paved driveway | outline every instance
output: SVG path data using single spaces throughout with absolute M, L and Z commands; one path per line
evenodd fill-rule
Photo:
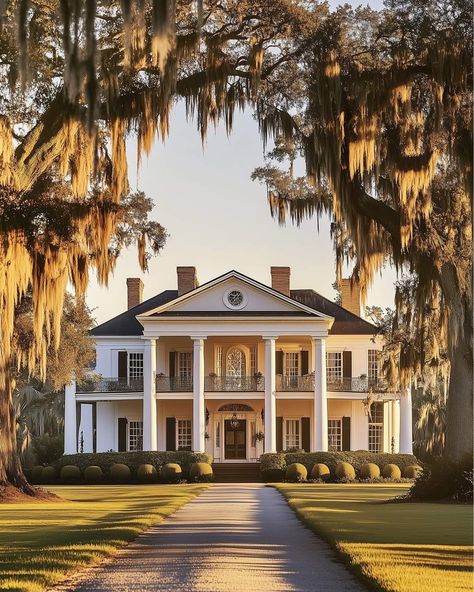
M 281 592 L 362 592 L 366 589 L 337 561 L 327 544 L 303 527 L 276 489 L 257 484 L 217 484 L 207 490 L 156 527 L 152 528 L 118 553 L 112 560 L 88 572 L 85 578 L 64 589 L 88 592 L 152 591 L 175 592 Z

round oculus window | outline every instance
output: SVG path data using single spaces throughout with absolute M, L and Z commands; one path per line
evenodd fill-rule
M 228 293 L 227 298 L 228 302 L 231 306 L 236 308 L 242 305 L 244 298 L 242 292 L 238 290 L 232 290 Z
M 223 295 L 223 302 L 227 308 L 235 310 L 239 310 L 243 308 L 247 305 L 248 299 L 244 291 L 241 290 L 236 287 L 230 287 Z

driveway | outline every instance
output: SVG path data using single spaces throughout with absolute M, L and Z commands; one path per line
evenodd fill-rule
M 302 525 L 277 491 L 261 484 L 216 484 L 160 524 L 150 529 L 101 566 L 91 569 L 76 582 L 60 589 L 87 592 L 156 591 L 171 592 L 232 592 L 362 592 L 366 589 L 336 559 L 334 553 L 327 544 Z

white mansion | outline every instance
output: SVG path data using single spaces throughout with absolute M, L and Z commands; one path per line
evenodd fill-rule
M 142 303 L 142 280 L 127 279 L 128 310 L 91 331 L 96 347 L 96 366 L 94 374 L 84 383 L 67 385 L 65 404 L 65 452 L 156 450 L 190 449 L 209 452 L 216 462 L 256 461 L 262 453 L 301 448 L 309 451 L 360 450 L 412 453 L 411 393 L 396 394 L 387 392 L 378 378 L 378 352 L 382 346 L 380 338 L 374 338 L 375 327 L 360 317 L 360 296 L 357 288 L 344 279 L 342 287 L 342 307 L 330 301 L 311 289 L 290 289 L 290 268 L 271 267 L 272 287 L 268 286 L 233 270 L 198 287 L 195 267 L 178 267 L 178 289 L 165 291 Z

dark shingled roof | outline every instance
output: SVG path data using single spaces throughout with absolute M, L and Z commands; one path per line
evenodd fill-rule
M 311 289 L 291 290 L 291 298 L 315 310 L 335 318 L 330 334 L 339 335 L 373 335 L 377 331 L 375 326 L 319 294 Z M 143 329 L 141 325 L 136 319 L 136 315 L 142 314 L 167 303 L 177 298 L 177 290 L 166 290 L 91 330 L 91 336 L 134 336 L 141 335 Z M 248 312 L 240 311 L 220 313 L 219 311 L 209 311 L 186 313 L 170 312 L 165 316 L 176 316 L 199 315 L 218 316 L 222 314 L 226 316 L 243 317 L 250 315 L 263 316 L 278 316 L 277 313 L 265 311 L 261 312 Z M 310 314 L 302 311 L 293 313 L 284 313 L 284 316 L 304 316 Z

